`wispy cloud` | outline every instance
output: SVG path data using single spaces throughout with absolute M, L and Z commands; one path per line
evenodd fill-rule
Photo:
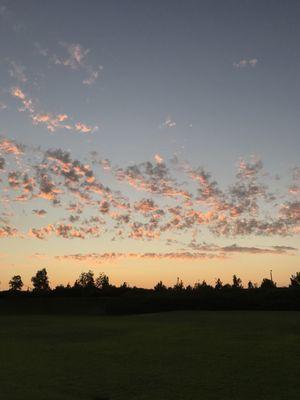
M 25 73 L 26 68 L 12 60 L 11 62 L 10 60 L 10 65 L 9 72 L 10 76 L 16 80 L 21 83 L 26 83 L 28 79 Z
M 224 260 L 234 253 L 261 254 L 273 254 L 280 255 L 296 251 L 298 249 L 287 246 L 274 246 L 270 248 L 250 247 L 239 246 L 235 244 L 230 246 L 222 247 L 215 245 L 200 245 L 198 251 L 178 251 L 161 253 L 162 252 L 120 253 L 116 252 L 106 253 L 81 253 L 55 256 L 55 258 L 61 261 L 66 260 L 70 260 L 80 262 L 89 262 L 98 263 L 115 262 L 124 259 L 132 259 L 143 260 L 147 259 L 156 260 L 213 260 L 211 259 Z
M 161 125 L 161 127 L 166 128 L 174 128 L 176 127 L 176 123 L 170 115 L 168 115 L 165 120 Z
M 67 53 L 67 57 L 63 58 L 56 57 L 55 59 L 55 63 L 64 65 L 73 69 L 77 69 L 84 66 L 86 58 L 90 51 L 90 49 L 85 49 L 79 44 L 73 44 L 61 43 L 62 46 L 66 49 Z
M 233 63 L 233 67 L 237 69 L 250 68 L 254 68 L 256 67 L 258 63 L 258 59 L 257 58 L 253 58 L 251 59 L 242 59 L 237 62 L 235 62 Z
M 78 70 L 83 71 L 86 76 L 82 81 L 83 84 L 90 86 L 96 83 L 103 69 L 103 65 L 93 66 L 88 60 L 91 50 L 87 48 L 84 48 L 81 44 L 75 43 L 69 43 L 61 42 L 60 45 L 65 50 L 65 54 L 61 55 L 53 54 L 47 49 L 43 47 L 38 43 L 36 43 L 36 47 L 39 53 L 45 57 L 47 57 L 56 65 L 60 65 L 69 68 L 73 70 Z
M 236 244 L 231 245 L 223 247 L 220 249 L 226 253 L 237 253 L 258 254 L 278 254 L 276 255 L 285 254 L 293 254 L 297 249 L 293 247 L 287 246 L 274 246 L 267 248 L 258 247 L 254 247 L 240 246 Z
M 222 255 L 216 255 L 197 252 L 198 253 L 184 252 L 179 252 L 157 253 L 153 252 L 139 253 L 113 253 L 97 253 L 77 254 L 57 256 L 55 257 L 59 260 L 71 260 L 81 262 L 92 262 L 101 263 L 109 261 L 117 261 L 121 259 L 138 259 L 145 260 L 143 259 L 164 260 L 172 260 L 176 259 L 183 260 L 205 260 L 217 258 L 222 259 L 226 257 Z
M 0 4 L 0 16 L 4 16 L 6 15 L 8 11 L 6 6 L 2 4 L 1 6 Z
M 101 71 L 103 70 L 103 66 L 100 65 L 97 70 L 94 70 L 90 69 L 88 77 L 81 82 L 84 84 L 90 86 L 94 84 L 97 80 Z
M 48 131 L 53 132 L 59 129 L 71 130 L 74 131 L 87 134 L 88 133 L 92 133 L 98 130 L 98 126 L 90 126 L 82 122 L 73 122 L 71 118 L 65 113 L 55 114 L 39 110 L 37 106 L 35 101 L 27 95 L 24 92 L 20 87 L 13 87 L 10 92 L 12 96 L 20 100 L 22 106 L 18 111 L 24 112 L 28 112 L 31 119 L 34 125 L 42 125 L 46 127 Z

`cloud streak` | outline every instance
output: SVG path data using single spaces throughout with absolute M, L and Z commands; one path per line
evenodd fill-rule
M 256 67 L 258 63 L 258 59 L 257 58 L 253 58 L 251 59 L 242 59 L 237 62 L 235 62 L 233 63 L 233 67 L 236 69 L 253 68 L 255 68 Z
M 20 112 L 27 112 L 34 126 L 35 125 L 40 125 L 45 127 L 50 132 L 54 132 L 61 129 L 78 132 L 86 134 L 88 133 L 92 133 L 98 130 L 98 126 L 90 126 L 84 123 L 80 122 L 73 122 L 71 118 L 65 113 L 59 114 L 55 114 L 39 110 L 32 99 L 24 93 L 24 91 L 19 87 L 13 87 L 10 92 L 12 96 L 20 101 L 22 105 L 19 109 Z
M 55 258 L 61 261 L 65 260 L 69 260 L 77 262 L 91 262 L 100 264 L 110 262 L 116 262 L 122 259 L 153 260 L 213 260 L 211 259 L 223 260 L 229 257 L 233 254 L 243 253 L 256 255 L 259 254 L 273 254 L 277 255 L 288 254 L 292 254 L 298 249 L 287 246 L 274 246 L 270 248 L 252 247 L 239 246 L 235 244 L 228 246 L 222 247 L 215 245 L 205 245 L 198 246 L 198 251 L 183 251 L 160 253 L 162 252 L 123 253 L 113 252 L 107 253 L 81 253 L 55 256 Z

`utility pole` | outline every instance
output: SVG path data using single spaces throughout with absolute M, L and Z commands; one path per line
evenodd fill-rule
M 272 270 L 270 270 L 270 276 L 272 283 L 273 281 L 273 279 Z

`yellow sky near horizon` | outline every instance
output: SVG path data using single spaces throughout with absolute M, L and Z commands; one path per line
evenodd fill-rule
M 112 284 L 119 285 L 126 281 L 129 285 L 148 288 L 153 287 L 160 279 L 168 286 L 172 286 L 178 277 L 183 280 L 185 285 L 192 284 L 205 279 L 207 283 L 214 284 L 216 278 L 220 278 L 224 283 L 231 283 L 233 274 L 239 275 L 246 287 L 249 280 L 259 284 L 263 278 L 270 278 L 270 268 L 273 272 L 273 279 L 280 286 L 287 286 L 291 275 L 300 270 L 298 256 L 274 255 L 267 254 L 259 255 L 238 254 L 230 258 L 219 260 L 211 259 L 195 260 L 179 259 L 138 259 L 126 257 L 120 259 L 98 263 L 94 261 L 57 260 L 48 256 L 41 255 L 30 259 L 26 257 L 23 262 L 7 262 L 4 256 L 0 258 L 0 278 L 2 291 L 8 287 L 8 282 L 12 275 L 19 274 L 23 277 L 24 288 L 31 287 L 30 279 L 38 269 L 45 268 L 47 269 L 52 288 L 59 284 L 73 284 L 81 272 L 92 270 L 97 276 L 101 271 L 108 275 Z

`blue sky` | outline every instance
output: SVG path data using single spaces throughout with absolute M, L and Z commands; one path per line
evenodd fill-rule
M 202 275 L 212 280 L 220 265 L 225 279 L 232 273 L 229 265 L 239 268 L 236 272 L 252 279 L 259 279 L 268 268 L 265 264 L 278 263 L 279 280 L 284 283 L 299 261 L 299 145 L 299 67 L 300 7 L 297 1 L 276 2 L 272 1 L 69 1 L 0 1 L 0 107 L 2 146 L 1 155 L 6 161 L 1 185 L 3 233 L 1 238 L 8 250 L 2 256 L 4 281 L 16 267 L 28 277 L 31 272 L 14 259 L 13 249 L 18 245 L 26 253 L 28 268 L 35 268 L 36 260 L 30 257 L 38 252 L 43 254 L 45 264 L 55 276 L 61 265 L 69 259 L 54 258 L 80 253 L 83 259 L 77 268 L 65 266 L 62 281 L 71 280 L 89 262 L 111 274 L 116 281 L 126 279 L 127 267 L 119 271 L 116 264 L 137 263 L 136 271 L 129 276 L 136 283 L 150 285 L 165 271 L 163 254 L 177 254 L 182 264 L 172 267 L 178 261 L 168 257 L 169 281 L 180 274 L 188 280 L 195 280 L 198 274 L 185 254 L 201 252 L 209 266 L 200 270 Z M 85 233 L 85 238 L 64 237 L 57 231 L 57 224 L 66 224 L 66 210 L 74 192 L 69 193 L 70 182 L 63 181 L 56 167 L 52 181 L 58 192 L 45 202 L 45 195 L 38 186 L 42 172 L 34 167 L 37 161 L 48 166 L 53 160 L 46 151 L 50 148 L 69 152 L 71 158 L 89 166 L 79 172 L 92 170 L 97 182 L 122 193 L 113 194 L 129 204 L 127 211 L 131 219 L 123 228 L 122 238 L 116 235 L 116 216 L 112 196 L 107 192 L 82 207 L 79 221 L 95 215 L 107 218 L 105 231 L 96 235 Z M 134 222 L 148 226 L 157 209 L 165 215 L 155 237 L 132 237 Z M 185 222 L 193 212 L 214 213 L 204 221 L 199 219 L 179 229 L 169 228 L 168 219 L 176 206 L 181 207 L 181 216 Z M 20 183 L 14 183 L 8 174 L 26 170 L 37 185 L 20 202 Z M 159 247 L 156 273 L 151 275 L 140 255 L 154 252 Z M 189 205 L 182 195 L 166 195 L 165 179 L 171 179 L 172 189 L 193 192 Z M 105 250 L 122 253 L 117 261 L 96 265 Z M 150 211 L 142 211 L 137 207 L 145 198 L 158 204 Z M 32 229 L 42 229 L 46 225 L 52 226 L 42 239 L 32 235 Z M 22 154 L 15 154 L 7 143 L 26 147 Z M 156 168 L 150 178 L 144 170 L 147 160 Z M 204 241 L 220 247 L 208 250 L 216 259 L 207 257 Z M 215 226 L 223 218 L 228 227 L 229 235 Z M 77 189 L 93 190 L 79 176 Z M 110 212 L 96 208 L 105 201 L 112 202 Z M 42 218 L 36 219 L 33 208 L 46 211 Z M 158 185 L 157 189 L 141 187 L 150 180 Z M 244 232 L 235 229 L 243 221 L 249 221 Z M 132 177 L 126 168 L 130 165 L 139 168 Z M 271 217 L 273 225 L 272 232 L 263 225 Z M 275 246 L 283 246 L 277 255 L 268 251 Z M 244 268 L 238 267 L 241 256 L 247 257 Z M 213 188 L 214 192 L 208 199 L 202 192 Z M 15 235 L 7 234 L 6 225 L 17 231 Z M 7 215 L 8 198 L 14 215 Z M 138 255 L 125 257 L 126 248 Z M 249 228 L 250 218 L 255 219 L 256 228 Z M 109 160 L 110 168 L 103 169 L 104 160 Z M 61 161 L 57 152 L 54 161 L 61 166 Z M 238 215 L 233 216 L 233 207 L 239 207 Z M 256 201 L 257 210 L 248 205 Z M 76 221 L 68 221 L 68 225 L 80 224 Z M 98 253 L 96 262 L 90 254 Z M 255 251 L 259 246 L 265 253 Z M 221 211 L 221 203 L 227 206 Z

